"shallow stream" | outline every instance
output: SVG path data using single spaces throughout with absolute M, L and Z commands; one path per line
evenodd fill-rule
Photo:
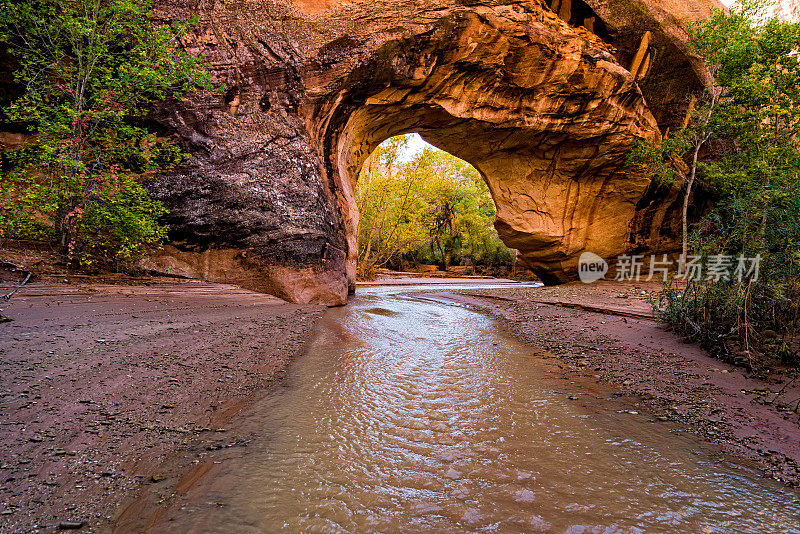
M 305 354 L 294 363 L 285 382 L 249 413 L 263 430 L 239 456 L 225 462 L 223 479 L 208 503 L 185 509 L 170 523 L 178 531 L 239 533 L 288 532 L 705 532 L 800 532 L 800 502 L 796 495 L 709 450 L 698 438 L 675 431 L 645 415 L 589 410 L 574 401 L 570 383 L 546 373 L 528 348 L 503 332 L 495 320 L 465 308 L 408 297 L 411 287 L 363 289 L 348 307 L 329 310 Z

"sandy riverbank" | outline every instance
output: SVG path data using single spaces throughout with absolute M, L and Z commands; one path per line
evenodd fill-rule
M 277 298 L 224 285 L 195 282 L 153 281 L 132 285 L 107 285 L 71 282 L 29 284 L 3 308 L 3 314 L 14 320 L 0 326 L 0 533 L 53 530 L 61 521 L 83 522 L 82 532 L 108 532 L 112 521 L 130 501 L 144 510 L 173 493 L 183 474 L 193 465 L 198 451 L 240 444 L 241 439 L 225 429 L 232 417 L 249 404 L 274 381 L 280 378 L 290 360 L 298 353 L 323 310 L 319 307 L 291 305 Z
M 659 290 L 658 284 L 601 282 L 587 286 L 580 283 L 544 288 L 469 289 L 452 292 L 428 293 L 425 297 L 463 304 L 486 312 L 502 320 L 510 332 L 533 347 L 535 353 L 546 359 L 557 359 L 564 376 L 610 384 L 620 396 L 630 396 L 635 410 L 651 413 L 662 421 L 673 421 L 719 445 L 727 452 L 754 462 L 767 475 L 795 487 L 800 484 L 800 415 L 792 410 L 800 397 L 800 383 L 792 384 L 785 374 L 776 374 L 766 379 L 755 378 L 747 371 L 712 358 L 698 346 L 684 343 L 682 339 L 654 321 L 647 298 Z M 591 397 L 578 396 L 574 402 L 592 403 Z

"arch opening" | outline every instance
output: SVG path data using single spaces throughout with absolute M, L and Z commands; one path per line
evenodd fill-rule
M 480 172 L 467 162 L 429 144 L 416 134 L 407 134 L 390 138 L 381 143 L 365 161 L 360 171 L 355 191 L 359 219 L 356 235 L 358 246 L 358 279 L 372 279 L 380 268 L 399 271 L 431 272 L 437 270 L 459 275 L 516 276 L 516 251 L 505 246 L 494 227 L 496 208 L 489 187 Z M 522 271 L 519 276 L 529 277 L 530 273 Z

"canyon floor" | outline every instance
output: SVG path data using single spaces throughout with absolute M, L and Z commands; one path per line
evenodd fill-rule
M 3 306 L 2 313 L 13 320 L 0 325 L 0 514 L 0 533 L 50 531 L 64 522 L 64 526 L 83 524 L 82 532 L 110 531 L 112 521 L 130 495 L 171 493 L 200 450 L 237 446 L 242 439 L 226 428 L 236 414 L 282 376 L 289 362 L 298 354 L 323 310 L 320 306 L 296 306 L 276 298 L 230 286 L 187 281 L 129 280 L 113 284 L 90 283 L 75 278 L 56 282 L 29 284 Z
M 102 284 L 75 279 L 30 284 L 3 306 L 2 313 L 12 319 L 0 327 L 0 532 L 27 532 L 56 528 L 63 520 L 83 523 L 83 532 L 138 531 L 159 520 L 159 514 L 201 479 L 209 466 L 208 456 L 248 445 L 247 431 L 237 427 L 237 415 L 277 385 L 292 359 L 299 355 L 324 309 L 297 305 L 231 286 L 188 281 L 144 280 Z M 528 343 L 543 365 L 555 367 L 587 393 L 575 396 L 574 402 L 591 404 L 593 388 L 613 388 L 620 409 L 648 414 L 679 431 L 693 431 L 789 485 L 797 485 L 800 454 L 800 421 L 788 402 L 800 398 L 800 385 L 786 385 L 785 375 L 758 380 L 743 370 L 709 358 L 700 348 L 686 343 L 654 321 L 647 300 L 659 288 L 656 284 L 570 284 L 553 288 L 517 286 L 452 290 L 444 287 L 430 287 L 423 297 L 473 307 L 495 316 L 508 331 Z M 452 280 L 448 282 L 484 283 L 488 280 Z

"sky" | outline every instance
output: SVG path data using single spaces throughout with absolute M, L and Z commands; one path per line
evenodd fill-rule
M 410 135 L 410 139 L 409 144 L 403 154 L 402 159 L 409 161 L 417 154 L 422 151 L 426 148 L 432 146 L 424 141 L 419 134 L 414 133 Z

